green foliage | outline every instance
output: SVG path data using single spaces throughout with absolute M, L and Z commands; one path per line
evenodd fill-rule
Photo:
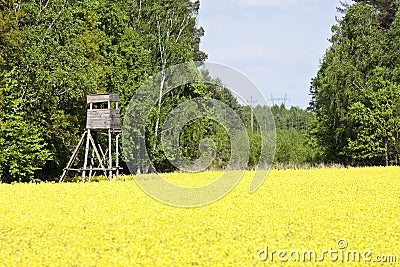
M 312 114 L 306 110 L 296 107 L 292 107 L 288 110 L 283 104 L 279 106 L 276 105 L 271 107 L 271 111 L 274 115 L 275 123 L 277 129 L 282 130 L 287 130 L 294 129 L 300 132 L 307 132 L 309 123 L 312 118 Z
M 283 104 L 279 106 L 275 105 L 270 108 L 263 106 L 257 106 L 253 109 L 257 115 L 254 123 L 254 132 L 251 131 L 251 124 L 250 107 L 243 107 L 244 120 L 249 132 L 251 148 L 250 166 L 252 167 L 256 166 L 259 155 L 259 147 L 261 139 L 259 125 L 269 125 L 266 123 L 258 123 L 257 120 L 266 122 L 271 120 L 268 115 L 267 109 L 270 109 L 274 118 L 276 130 L 276 146 L 274 162 L 276 164 L 292 165 L 313 164 L 318 161 L 318 157 L 317 152 L 310 143 L 309 125 L 313 119 L 313 114 L 297 107 L 286 108 Z M 266 129 L 260 129 L 265 131 Z
M 34 173 L 42 168 L 47 160 L 51 159 L 51 153 L 46 148 L 47 145 L 42 136 L 38 128 L 25 122 L 21 117 L 15 117 L 7 118 L 6 122 L 0 122 L 0 182 L 12 182 L 12 181 L 27 182 L 34 180 Z
M 314 163 L 313 152 L 312 148 L 308 143 L 308 134 L 304 133 L 293 128 L 287 130 L 277 130 L 277 139 L 275 155 L 275 163 L 293 164 L 297 165 Z
M 19 141 L 22 145 L 31 131 L 32 146 L 28 146 L 34 155 L 40 149 L 44 152 L 38 157 L 32 155 L 32 160 L 20 161 L 22 168 L 28 168 L 27 163 L 32 165 L 31 171 L 24 172 L 24 177 L 46 179 L 50 179 L 59 175 L 76 145 L 85 125 L 86 109 L 86 95 L 93 93 L 116 92 L 121 95 L 121 112 L 124 116 L 126 106 L 138 87 L 151 75 L 167 66 L 196 59 L 203 59 L 207 56 L 199 50 L 199 43 L 204 31 L 196 27 L 196 17 L 199 6 L 199 2 L 183 1 L 117 1 L 98 0 L 70 1 L 61 0 L 49 1 L 23 1 L 5 0 L 0 3 L 0 68 L 1 72 L 0 101 L 2 125 L 5 136 L 13 136 L 21 133 Z M 206 95 L 205 90 L 198 86 L 184 88 L 154 115 L 153 119 L 162 121 L 172 106 L 173 100 L 179 102 L 180 99 Z M 4 89 L 6 73 L 8 78 L 7 83 L 13 84 L 12 88 Z M 159 133 L 155 134 L 153 129 L 154 141 L 158 143 Z M 159 153 L 154 152 L 155 158 L 160 157 Z M 7 129 L 11 125 L 17 130 Z M 29 151 L 21 151 L 20 156 Z
M 375 10 L 379 15 L 380 27 L 385 30 L 389 29 L 391 25 L 395 18 L 398 7 L 398 5 L 397 0 L 355 0 L 353 1 L 362 3 L 366 4 L 369 4 L 373 6 Z
M 364 99 L 351 105 L 349 113 L 353 122 L 353 128 L 356 133 L 354 138 L 349 140 L 349 144 L 346 151 L 355 161 L 364 162 L 371 164 L 387 164 L 391 163 L 397 165 L 400 154 L 400 127 L 400 85 L 394 83 L 387 79 L 386 75 L 389 71 L 381 68 L 377 68 L 370 80 L 364 96 Z
M 286 164 L 293 165 L 312 164 L 317 162 L 317 153 L 311 145 L 310 143 L 309 126 L 313 118 L 312 113 L 297 107 L 292 107 L 288 110 L 284 105 L 278 106 L 276 105 L 270 108 L 273 113 L 276 127 L 276 145 L 275 158 L 274 162 L 277 164 Z
M 46 161 L 52 158 L 50 151 L 46 147 L 47 145 L 43 138 L 42 134 L 37 126 L 26 122 L 17 109 L 21 103 L 17 100 L 10 100 L 6 98 L 4 102 L 8 104 L 7 108 L 3 105 L 1 110 L 0 125 L 0 182 L 10 182 L 14 181 L 27 182 L 34 180 L 34 174 L 43 167 Z M 0 91 L 6 95 L 11 91 L 18 87 L 18 83 L 11 78 L 12 72 L 0 76 Z M 8 109 L 7 113 L 3 112 Z
M 399 158 L 398 149 L 398 135 L 396 127 L 398 118 L 399 63 L 397 50 L 399 43 L 399 19 L 398 4 L 393 1 L 356 1 L 360 2 L 348 7 L 344 18 L 332 28 L 333 34 L 331 41 L 332 45 L 327 51 L 321 63 L 321 67 L 311 86 L 311 94 L 313 98 L 310 104 L 310 108 L 316 115 L 315 122 L 312 130 L 313 142 L 317 147 L 324 161 L 356 165 L 366 165 L 397 164 Z
M 1 142 L 2 150 L 0 155 L 1 179 L 6 182 L 53 179 L 60 174 L 76 145 L 85 126 L 87 94 L 113 92 L 120 94 L 121 117 L 124 117 L 128 103 L 142 83 L 157 72 L 179 63 L 205 60 L 207 55 L 198 48 L 205 29 L 197 27 L 196 20 L 199 9 L 199 1 L 179 0 L 145 0 L 112 1 L 100 0 L 92 1 L 58 0 L 45 2 L 29 0 L 25 1 L 5 0 L 0 3 L 0 100 Z M 146 139 L 146 148 L 155 167 L 160 171 L 174 171 L 164 153 L 161 141 L 162 126 L 171 111 L 185 101 L 199 97 L 218 99 L 240 115 L 248 130 L 251 151 L 249 167 L 256 166 L 260 153 L 261 137 L 257 120 L 253 120 L 253 130 L 251 124 L 250 109 L 239 105 L 236 99 L 228 89 L 223 86 L 222 81 L 213 80 L 204 72 L 211 84 L 192 84 L 179 87 L 164 95 L 167 84 L 161 82 L 157 88 L 160 97 L 155 102 L 146 126 L 146 132 L 140 133 L 132 129 L 135 134 Z M 224 168 L 230 159 L 230 139 L 225 129 L 212 119 L 197 119 L 184 128 L 180 138 L 182 152 L 190 161 L 200 157 L 199 142 L 206 137 L 214 141 L 217 153 L 211 168 Z M 278 126 L 288 132 L 282 135 L 282 151 L 288 140 L 295 141 L 300 154 L 305 149 L 307 112 L 295 108 L 273 107 L 279 110 Z M 292 158 L 278 158 L 288 162 L 302 162 L 306 157 Z M 260 106 L 259 120 L 272 119 L 264 117 Z M 165 81 L 168 73 L 164 73 L 161 81 Z M 150 166 L 140 166 L 143 172 Z M 100 143 L 104 139 L 99 135 Z M 128 155 L 132 158 L 137 155 Z
M 206 58 L 205 54 L 199 50 L 199 44 L 203 31 L 196 27 L 196 18 L 199 8 L 199 1 L 193 2 L 186 0 L 179 1 L 167 0 L 159 0 L 155 1 L 139 1 L 131 16 L 134 16 L 136 22 L 134 26 L 135 30 L 140 33 L 141 43 L 149 53 L 149 57 L 151 64 L 153 74 L 161 71 L 171 66 L 195 60 L 201 60 Z M 169 113 L 178 105 L 184 101 L 190 99 L 209 96 L 205 86 L 197 84 L 183 86 L 174 89 L 171 93 L 164 95 L 165 87 L 169 85 L 164 83 L 168 74 L 163 71 L 163 76 L 158 87 L 160 97 L 155 105 L 150 117 L 146 132 L 146 148 L 155 167 L 159 170 L 171 170 L 172 168 L 166 158 L 163 151 L 161 141 L 161 127 L 165 121 Z

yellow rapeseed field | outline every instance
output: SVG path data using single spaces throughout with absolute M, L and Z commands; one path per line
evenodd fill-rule
M 400 264 L 400 167 L 370 168 L 291 170 L 272 170 L 260 190 L 252 194 L 248 194 L 251 172 L 247 173 L 236 188 L 220 201 L 198 208 L 179 208 L 166 205 L 156 201 L 143 192 L 134 181 L 124 177 L 128 181 L 83 183 L 0 184 L 0 266 L 316 266 L 391 266 Z M 207 184 L 218 176 L 217 171 L 198 174 L 170 174 L 165 177 L 173 183 L 194 186 Z M 152 176 L 142 176 L 151 181 Z

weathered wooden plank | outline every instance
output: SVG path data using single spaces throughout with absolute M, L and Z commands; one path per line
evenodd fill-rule
M 108 117 L 107 119 L 107 117 L 103 118 L 95 117 L 88 117 L 87 122 L 103 122 L 103 121 L 108 123 L 117 122 L 119 121 L 119 118 L 112 118 Z
M 88 113 L 91 114 L 118 114 L 120 113 L 118 109 L 92 109 L 90 110 L 89 108 Z
M 119 94 L 116 94 L 112 93 L 110 94 L 104 94 L 88 95 L 87 98 L 87 103 L 104 103 L 109 101 L 112 102 L 117 102 L 121 99 L 120 98 Z
M 88 111 L 87 109 L 87 114 L 90 115 L 97 115 L 114 116 L 119 116 L 120 112 L 120 110 L 116 109 L 89 109 Z
M 97 123 L 89 123 L 91 124 L 87 124 L 87 129 L 96 130 L 106 130 L 110 129 L 114 131 L 115 130 L 120 130 L 120 125 L 118 124 L 113 124 Z
M 85 128 L 92 129 L 98 129 L 96 130 L 108 129 L 119 130 L 120 128 L 120 111 L 116 109 L 93 109 L 87 111 L 87 127 Z

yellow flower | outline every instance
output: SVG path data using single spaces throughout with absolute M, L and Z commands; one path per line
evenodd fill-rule
M 247 193 L 253 172 L 248 172 L 235 189 L 221 200 L 206 206 L 191 209 L 171 207 L 156 201 L 143 192 L 134 181 L 127 176 L 120 182 L 79 183 L 57 184 L 53 183 L 31 184 L 0 184 L 0 266 L 272 266 L 277 265 L 292 266 L 335 266 L 342 261 L 346 261 L 346 253 L 371 251 L 372 261 L 381 255 L 400 257 L 398 249 L 400 245 L 399 197 L 400 183 L 400 168 L 395 167 L 383 168 L 363 168 L 271 171 L 261 188 L 253 194 Z M 179 173 L 164 175 L 170 182 L 181 186 L 196 187 L 208 184 L 219 176 L 221 172 L 206 172 L 194 174 Z M 326 253 L 324 261 L 318 261 L 324 250 L 337 250 L 339 257 L 335 263 Z M 293 261 L 289 256 L 290 251 L 293 256 L 305 252 L 306 259 Z M 359 266 L 371 264 L 361 258 L 360 262 L 346 262 L 346 265 Z M 284 251 L 286 256 L 279 258 L 279 251 Z M 310 251 L 316 252 L 317 258 L 309 255 Z M 312 262 L 307 261 L 308 255 Z

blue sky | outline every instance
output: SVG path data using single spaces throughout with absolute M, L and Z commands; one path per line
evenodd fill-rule
M 287 93 L 288 100 L 285 105 L 299 106 L 303 108 L 307 107 L 310 99 L 309 95 L 309 88 L 311 80 L 316 74 L 319 68 L 320 61 L 329 45 L 328 39 L 331 35 L 331 27 L 335 24 L 336 8 L 339 4 L 339 0 L 200 0 L 201 6 L 198 22 L 205 30 L 205 35 L 202 39 L 201 49 L 208 54 L 210 62 L 222 63 L 237 69 L 254 81 L 264 95 L 267 100 L 271 100 L 271 94 L 276 98 L 284 98 Z

